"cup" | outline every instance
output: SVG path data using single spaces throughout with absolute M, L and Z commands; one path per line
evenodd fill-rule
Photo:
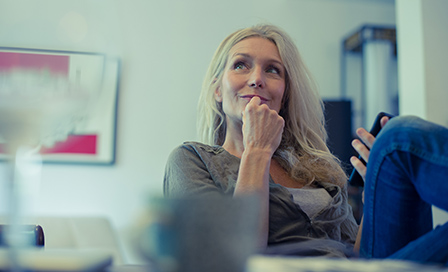
M 241 272 L 245 271 L 247 261 L 250 255 L 254 254 L 259 236 L 260 208 L 258 198 L 254 196 L 234 197 L 223 196 L 215 197 L 164 198 L 160 197 L 150 199 L 148 211 L 148 221 L 145 225 L 139 242 L 142 253 L 147 258 L 162 272 Z

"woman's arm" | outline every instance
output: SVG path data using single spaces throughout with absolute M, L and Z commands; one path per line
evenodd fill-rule
M 363 159 L 368 163 L 370 152 L 375 140 L 375 137 L 368 132 L 363 128 L 358 128 L 356 132 L 359 137 L 360 137 L 361 141 L 356 139 L 352 141 L 352 145 L 356 151 L 360 154 Z M 355 169 L 359 172 L 365 182 L 367 166 L 362 163 L 357 157 L 353 156 L 350 160 Z M 362 234 L 363 218 L 361 219 L 354 248 L 355 252 L 359 253 Z M 388 117 L 383 117 L 381 120 L 381 127 L 385 126 L 389 119 Z M 364 204 L 364 193 L 362 193 L 362 201 Z
M 259 231 L 260 235 L 259 244 L 262 249 L 267 246 L 269 226 L 269 173 L 272 156 L 280 143 L 284 126 L 284 119 L 275 111 L 270 109 L 265 105 L 261 105 L 261 99 L 255 96 L 247 105 L 243 114 L 243 136 L 244 150 L 242 154 L 238 178 L 234 196 L 256 193 L 259 197 L 260 203 L 260 227 Z
M 207 167 L 198 152 L 199 147 L 195 147 L 195 144 L 187 144 L 189 143 L 178 146 L 170 154 L 165 169 L 163 189 L 164 195 L 168 197 L 179 197 L 199 195 L 203 195 L 212 197 L 216 195 L 221 195 L 223 194 L 222 190 L 213 179 Z
M 359 254 L 360 248 L 361 239 L 362 233 L 363 222 L 363 218 L 362 216 L 361 220 L 358 230 L 354 247 L 354 251 Z
M 264 151 L 258 150 L 250 150 L 246 149 L 242 156 L 237 183 L 235 189 L 234 196 L 239 196 L 247 194 L 256 194 L 260 203 L 260 214 L 259 231 L 260 235 L 259 242 L 259 247 L 264 249 L 267 245 L 269 226 L 269 171 L 271 158 Z

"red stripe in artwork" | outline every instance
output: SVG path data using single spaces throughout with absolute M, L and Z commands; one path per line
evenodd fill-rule
M 53 146 L 48 148 L 42 146 L 40 153 L 43 154 L 88 154 L 90 155 L 97 154 L 97 141 L 98 135 L 69 135 L 65 141 L 61 142 L 56 142 Z
M 68 75 L 69 65 L 69 56 L 57 55 L 34 54 L 30 53 L 4 52 L 0 52 L 0 71 L 4 70 L 8 70 L 16 68 L 34 69 L 43 70 L 41 69 L 48 70 L 53 74 L 58 74 L 66 76 Z
M 40 151 L 41 154 L 76 154 L 93 155 L 97 154 L 97 145 L 98 135 L 69 135 L 65 141 L 61 142 L 57 142 L 51 147 L 42 147 Z M 0 154 L 6 154 L 6 148 L 4 143 L 0 143 Z

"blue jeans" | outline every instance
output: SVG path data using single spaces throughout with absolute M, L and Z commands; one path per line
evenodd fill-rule
M 401 259 L 427 263 L 439 263 L 448 264 L 448 223 L 433 229 L 431 204 L 448 212 L 448 129 L 415 117 L 403 116 L 390 120 L 377 137 L 370 154 L 366 176 L 364 210 L 364 219 L 360 251 L 361 257 L 370 258 L 382 258 Z

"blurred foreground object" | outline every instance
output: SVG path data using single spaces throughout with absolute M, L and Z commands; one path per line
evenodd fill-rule
M 150 199 L 147 216 L 138 244 L 143 255 L 162 272 L 193 272 L 202 271 L 225 272 L 241 272 L 245 271 L 247 259 L 255 252 L 259 237 L 259 203 L 258 198 L 250 196 L 243 197 L 217 196 L 212 197 L 168 198 L 156 197 Z
M 391 272 L 417 272 L 421 271 L 430 272 L 437 272 L 448 271 L 447 267 L 443 267 L 436 265 L 426 265 L 414 262 L 397 260 L 389 260 L 385 259 L 381 260 L 349 259 L 345 259 L 317 257 L 308 257 L 304 258 L 277 256 L 266 256 L 258 255 L 251 258 L 249 261 L 247 272 L 269 272 L 273 271 L 278 272 L 307 272 L 312 271 L 319 272 L 323 271 L 340 272 L 382 272 L 386 271 Z
M 44 247 L 45 243 L 45 238 L 43 228 L 39 225 L 22 225 L 21 227 L 20 225 L 20 230 L 25 236 L 29 236 L 29 240 L 34 242 L 33 245 L 37 247 Z M 7 242 L 4 238 L 5 233 L 9 230 L 6 229 L 11 226 L 8 225 L 0 225 L 0 247 L 6 247 L 8 246 Z
M 97 92 L 87 90 L 77 83 L 70 82 L 67 78 L 51 74 L 44 70 L 15 69 L 7 72 L 0 72 L 0 135 L 6 147 L 6 152 L 12 155 L 21 146 L 27 146 L 36 147 L 43 143 L 49 144 L 66 136 L 75 129 L 77 124 L 88 112 L 89 107 L 99 94 L 100 85 Z
M 25 62 L 27 67 L 21 67 L 20 54 L 11 53 L 6 56 L 4 52 L 1 56 L 7 58 L 1 60 L 0 71 L 0 135 L 3 146 L 8 159 L 8 166 L 2 179 L 5 190 L 3 199 L 9 199 L 4 204 L 7 208 L 8 223 L 9 227 L 3 236 L 5 242 L 9 247 L 9 260 L 12 271 L 20 271 L 19 260 L 19 251 L 31 246 L 33 242 L 20 228 L 22 218 L 32 214 L 33 205 L 33 196 L 37 191 L 40 182 L 42 162 L 41 156 L 37 151 L 41 144 L 51 142 L 66 136 L 75 129 L 77 121 L 83 118 L 101 89 L 100 80 L 96 88 L 89 89 L 83 86 L 79 80 L 71 81 L 67 75 L 53 72 L 48 68 L 30 68 L 31 64 Z M 12 60 L 8 61 L 8 56 L 13 56 Z M 19 67 L 13 66 L 18 63 Z

